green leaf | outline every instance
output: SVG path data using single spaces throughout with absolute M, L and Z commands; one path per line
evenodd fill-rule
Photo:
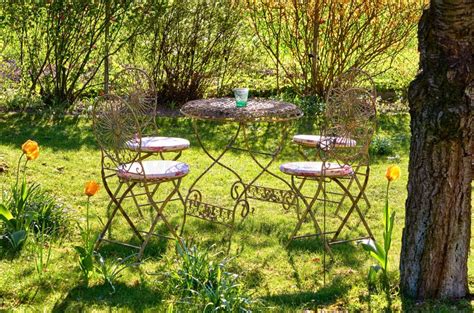
M 381 269 L 380 266 L 376 265 L 372 265 L 369 270 L 368 275 L 368 280 L 369 284 L 374 285 L 375 285 L 377 277 L 377 274 L 380 269 Z
M 376 241 L 371 241 L 375 244 L 373 245 L 365 243 L 361 243 L 364 249 L 364 250 L 368 251 L 370 256 L 376 260 L 381 266 L 383 266 L 385 259 L 385 255 L 383 251 Z
M 3 220 L 8 221 L 14 218 L 10 211 L 8 210 L 4 204 L 0 204 L 0 218 Z
M 83 257 L 82 256 L 86 255 L 86 251 L 83 247 L 79 246 L 74 246 L 74 248 L 79 255 L 79 256 Z
M 19 248 L 26 239 L 27 238 L 27 234 L 25 230 L 20 230 L 18 231 L 17 231 L 10 233 L 8 237 L 14 249 L 15 249 Z
M 388 223 L 387 232 L 385 232 L 383 233 L 384 241 L 384 248 L 385 254 L 388 254 L 389 249 L 390 250 L 392 238 L 393 225 L 394 225 L 395 212 L 394 211 L 391 215 L 391 216 Z
M 81 264 L 85 270 L 86 269 L 88 271 L 92 271 L 93 269 L 93 260 L 92 255 L 89 254 L 84 258 L 81 259 Z

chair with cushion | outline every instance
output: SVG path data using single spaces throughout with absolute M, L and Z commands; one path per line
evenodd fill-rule
M 305 144 L 317 148 L 321 161 L 310 161 L 292 162 L 280 165 L 280 170 L 284 173 L 290 175 L 292 187 L 303 205 L 303 212 L 298 215 L 298 222 L 290 238 L 290 242 L 294 239 L 318 236 L 322 238 L 327 251 L 331 252 L 330 245 L 351 240 L 361 239 L 338 240 L 339 235 L 355 211 L 363 225 L 367 235 L 361 238 L 373 237 L 364 215 L 358 204 L 364 194 L 368 179 L 368 171 L 363 181 L 358 181 L 358 188 L 350 188 L 351 182 L 357 180 L 358 170 L 363 166 L 367 166 L 369 157 L 368 150 L 375 128 L 376 117 L 375 100 L 371 93 L 364 88 L 352 87 L 348 85 L 336 86 L 330 90 L 326 101 L 325 122 L 320 136 L 299 136 L 297 140 L 304 140 Z M 339 194 L 348 199 L 350 204 L 338 227 L 332 231 L 326 231 L 326 205 L 331 202 L 328 198 L 329 194 Z M 309 217 L 312 222 L 316 233 L 297 236 L 303 224 Z M 323 228 L 318 221 L 318 208 L 323 208 L 322 216 Z M 309 186 L 310 192 L 304 191 L 306 184 L 314 181 L 315 188 Z M 328 188 L 331 183 L 337 186 L 338 193 Z M 335 201 L 338 210 L 342 209 L 343 203 Z M 326 239 L 329 234 L 333 235 L 331 240 Z
M 145 249 L 152 235 L 156 235 L 155 230 L 158 222 L 162 221 L 171 235 L 163 237 L 180 239 L 176 232 L 176 228 L 169 221 L 164 209 L 178 191 L 182 178 L 188 174 L 189 170 L 188 164 L 174 160 L 152 160 L 144 158 L 141 148 L 141 125 L 136 111 L 122 97 L 111 95 L 106 95 L 101 97 L 96 101 L 93 112 L 93 131 L 102 154 L 101 171 L 104 183 L 104 187 L 111 199 L 113 209 L 110 213 L 96 244 L 97 249 L 103 240 L 120 244 L 138 249 L 138 259 L 142 257 Z M 110 238 L 110 234 L 106 235 L 119 211 L 140 243 L 137 245 Z M 140 208 L 148 208 L 151 216 L 150 225 L 141 231 L 137 225 L 145 222 L 141 213 L 139 217 L 133 218 L 125 204 L 135 206 L 141 211 Z M 156 199 L 159 191 L 164 195 L 160 200 Z M 169 187 L 159 188 L 166 183 Z M 130 138 L 134 138 L 131 143 Z
M 160 154 L 161 158 L 164 159 L 163 153 L 168 152 L 172 152 L 178 154 L 172 159 L 177 160 L 181 155 L 182 151 L 189 148 L 190 143 L 187 139 L 176 137 L 159 136 L 159 131 L 156 123 L 157 109 L 157 104 L 156 93 L 152 79 L 143 69 L 128 67 L 117 73 L 111 81 L 109 93 L 119 96 L 132 106 L 137 113 L 137 117 L 141 128 L 141 151 L 151 154 Z M 135 148 L 136 144 L 130 147 Z
M 299 153 L 303 156 L 305 160 L 312 160 L 311 156 L 318 155 L 314 153 L 314 149 L 321 149 L 321 143 L 331 141 L 334 148 L 342 148 L 356 146 L 357 144 L 354 138 L 335 136 L 329 136 L 332 138 L 325 138 L 321 135 L 301 134 L 297 134 L 292 139 L 293 143 L 297 144 Z M 338 92 L 352 88 L 364 89 L 373 100 L 376 101 L 376 94 L 375 85 L 370 75 L 357 68 L 352 68 L 338 77 L 332 87 L 331 92 L 333 96 Z M 364 182 L 369 178 L 370 170 L 370 164 L 367 157 L 367 162 L 359 165 L 354 170 L 355 174 L 348 182 L 346 187 L 349 189 L 355 184 L 357 188 L 361 189 Z M 339 216 L 339 212 L 346 198 L 343 192 L 339 194 L 338 206 L 335 211 L 336 216 Z M 370 203 L 365 193 L 361 193 L 366 206 L 366 212 L 370 207 Z M 333 192 L 333 196 L 337 196 L 337 192 Z M 310 150 L 309 154 L 306 150 Z
M 142 159 L 147 159 L 157 155 L 163 160 L 167 159 L 165 154 L 176 154 L 170 159 L 178 160 L 182 154 L 182 152 L 190 147 L 190 142 L 186 139 L 177 137 L 159 136 L 159 130 L 156 123 L 157 109 L 157 103 L 155 86 L 150 76 L 142 69 L 131 67 L 127 67 L 115 74 L 111 81 L 109 88 L 109 93 L 122 98 L 136 113 L 137 120 L 140 127 L 140 135 L 136 134 L 128 140 L 126 147 L 134 151 L 140 151 Z M 176 200 L 180 200 L 184 207 L 184 198 L 178 189 Z M 137 206 L 140 215 L 143 216 L 142 210 Z M 104 184 L 107 184 L 107 180 L 104 180 Z M 111 202 L 108 211 L 110 210 Z

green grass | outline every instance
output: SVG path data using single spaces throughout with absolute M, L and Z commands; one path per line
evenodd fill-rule
M 297 222 L 294 212 L 285 212 L 280 205 L 254 201 L 255 213 L 247 218 L 234 235 L 231 252 L 234 257 L 230 265 L 233 272 L 242 273 L 244 282 L 269 310 L 286 311 L 298 311 L 315 308 L 358 310 L 366 311 L 370 308 L 378 312 L 387 305 L 384 294 L 373 295 L 369 300 L 365 279 L 367 271 L 372 262 L 361 248 L 349 243 L 333 247 L 336 261 L 327 274 L 325 286 L 323 281 L 321 244 L 316 240 L 303 240 L 295 242 L 286 250 L 283 243 Z M 63 241 L 54 243 L 51 263 L 40 281 L 35 271 L 31 248 L 27 245 L 18 258 L 0 260 L 0 309 L 14 309 L 26 311 L 132 311 L 162 311 L 168 307 L 169 296 L 160 288 L 159 276 L 153 274 L 163 269 L 163 257 L 170 258 L 174 256 L 174 243 L 155 239 L 146 250 L 146 260 L 140 267 L 127 269 L 116 285 L 117 290 L 113 295 L 108 285 L 95 275 L 87 288 L 81 281 L 79 266 L 73 246 L 80 242 L 78 229 Z M 100 153 L 95 143 L 90 122 L 85 118 L 67 117 L 59 121 L 25 113 L 25 115 L 0 115 L 0 164 L 5 163 L 10 167 L 7 173 L 0 173 L 0 188 L 6 188 L 13 182 L 16 161 L 20 154 L 20 146 L 26 139 L 34 139 L 42 145 L 40 157 L 28 165 L 27 176 L 29 181 L 36 181 L 70 206 L 75 220 L 82 222 L 85 212 L 86 198 L 83 194 L 84 183 L 89 180 L 100 180 Z M 191 183 L 208 164 L 209 160 L 198 146 L 189 119 L 164 119 L 159 121 L 163 134 L 189 138 L 193 146 L 183 154 L 181 160 L 191 164 L 191 173 L 183 181 L 182 192 L 186 192 Z M 407 154 L 405 145 L 400 145 L 402 177 L 392 185 L 390 202 L 397 215 L 389 266 L 393 283 L 397 281 L 406 194 L 407 170 Z M 377 239 L 381 238 L 383 197 L 386 180 L 384 175 L 387 164 L 385 156 L 374 161 L 367 193 L 372 205 L 366 217 Z M 233 202 L 228 197 L 231 179 L 222 169 L 216 169 L 199 187 L 205 194 L 205 201 L 227 207 Z M 216 252 L 226 248 L 221 242 L 224 229 L 189 217 L 185 233 L 193 242 L 205 245 L 217 244 Z M 453 303 L 432 302 L 419 306 L 401 298 L 395 288 L 392 310 L 418 310 L 446 312 L 457 310 L 472 311 L 472 303 L 465 301 Z M 215 154 L 232 133 L 232 126 L 202 125 L 205 142 Z M 273 147 L 279 130 L 261 125 L 253 130 L 254 144 L 261 148 Z M 230 153 L 224 161 L 232 165 L 248 180 L 257 173 L 256 167 L 252 166 L 249 159 L 237 153 Z M 98 231 L 101 227 L 97 215 L 105 219 L 105 209 L 108 199 L 103 189 L 92 199 L 93 227 Z M 403 126 L 390 119 L 380 125 L 385 135 L 397 136 L 406 126 L 407 119 L 401 119 Z M 100 251 L 108 257 L 125 256 L 135 251 L 116 246 L 104 245 Z M 288 144 L 281 157 L 271 168 L 278 173 L 277 165 L 284 161 L 298 159 L 294 145 Z M 131 233 L 121 220 L 114 225 L 114 233 L 129 239 Z M 168 209 L 174 223 L 178 224 L 182 210 L 176 201 Z M 471 255 L 469 266 L 470 288 L 474 291 L 474 261 Z M 262 183 L 275 185 L 274 180 L 264 177 Z M 327 227 L 334 226 L 337 221 L 330 219 Z

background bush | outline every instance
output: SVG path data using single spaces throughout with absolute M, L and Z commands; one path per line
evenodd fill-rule
M 28 100 L 38 94 L 46 107 L 64 111 L 70 109 L 76 101 L 95 96 L 104 90 L 109 76 L 121 70 L 124 65 L 145 68 L 153 78 L 159 102 L 168 105 L 178 105 L 195 98 L 230 94 L 233 86 L 250 86 L 257 94 L 274 95 L 289 89 L 301 97 L 321 96 L 337 75 L 352 66 L 363 68 L 374 74 L 386 71 L 393 65 L 402 67 L 407 63 L 397 57 L 402 51 L 405 59 L 417 54 L 413 45 L 406 49 L 408 43 L 413 43 L 415 24 L 421 13 L 422 1 L 394 2 L 378 0 L 370 4 L 362 0 L 286 1 L 252 0 L 242 1 L 222 0 L 218 1 L 204 0 L 177 1 L 173 0 L 116 1 L 110 0 L 97 2 L 91 1 L 54 0 L 42 2 L 13 2 L 0 4 L 0 79 L 1 91 L 0 102 L 8 103 L 8 109 L 22 109 L 38 102 Z M 385 90 L 404 89 L 411 76 L 399 71 L 381 75 L 391 78 L 378 80 L 378 86 Z

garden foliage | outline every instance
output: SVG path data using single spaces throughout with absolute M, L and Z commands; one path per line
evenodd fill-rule
M 4 190 L 0 202 L 0 242 L 0 247 L 7 252 L 17 253 L 23 247 L 28 237 L 30 232 L 33 232 L 35 241 L 40 240 L 43 245 L 45 244 L 45 238 L 59 238 L 65 234 L 69 224 L 67 210 L 65 206 L 57 200 L 48 192 L 42 189 L 38 183 L 27 182 L 26 177 L 27 163 L 39 158 L 39 147 L 36 142 L 29 140 L 22 145 L 23 152 L 18 161 L 16 176 L 16 180 L 9 190 Z
M 175 306 L 184 310 L 192 309 L 204 312 L 249 312 L 258 305 L 240 281 L 239 275 L 227 271 L 229 259 L 216 260 L 216 255 L 212 256 L 209 249 L 199 249 L 195 246 L 189 247 L 185 244 L 183 249 L 179 244 L 176 244 L 177 254 L 177 258 L 168 264 L 169 268 L 162 276 L 162 282 L 166 290 L 175 297 Z
M 87 1 L 54 0 L 56 1 L 12 2 L 1 10 L 6 25 L 13 34 L 11 44 L 16 45 L 14 59 L 21 72 L 21 82 L 30 95 L 39 93 L 44 103 L 50 106 L 69 107 L 88 90 L 106 58 L 120 50 L 127 41 L 136 34 L 137 29 L 130 26 L 128 22 L 132 17 L 137 18 L 142 14 L 141 7 L 133 5 L 133 1 L 101 1 L 97 2 Z
M 35 2 L 13 2 L 0 5 L 0 80 L 4 88 L 17 90 L 6 98 L 15 106 L 23 108 L 29 103 L 18 99 L 18 95 L 31 99 L 40 96 L 42 102 L 50 107 L 62 110 L 71 108 L 76 101 L 107 91 L 108 76 L 126 67 L 141 67 L 151 74 L 159 102 L 166 105 L 181 104 L 188 100 L 207 96 L 227 94 L 233 86 L 240 84 L 254 84 L 257 78 L 261 81 L 276 78 L 276 90 L 288 85 L 301 96 L 322 96 L 338 75 L 353 66 L 370 70 L 373 74 L 386 70 L 397 55 L 413 38 L 415 23 L 421 12 L 422 0 L 369 2 L 360 0 L 308 0 L 302 1 L 270 0 L 222 1 L 202 0 L 178 1 L 168 0 L 122 1 L 86 1 L 55 0 Z
M 352 67 L 372 70 L 376 69 L 387 70 L 386 66 L 379 67 L 376 65 L 386 62 L 390 63 L 410 41 L 424 2 L 420 0 L 399 1 L 383 0 L 370 1 L 360 0 L 311 0 L 299 1 L 277 0 L 247 0 L 249 13 L 255 33 L 275 63 L 276 72 L 282 82 L 290 82 L 295 91 L 303 95 L 324 95 L 336 78 L 342 73 Z

